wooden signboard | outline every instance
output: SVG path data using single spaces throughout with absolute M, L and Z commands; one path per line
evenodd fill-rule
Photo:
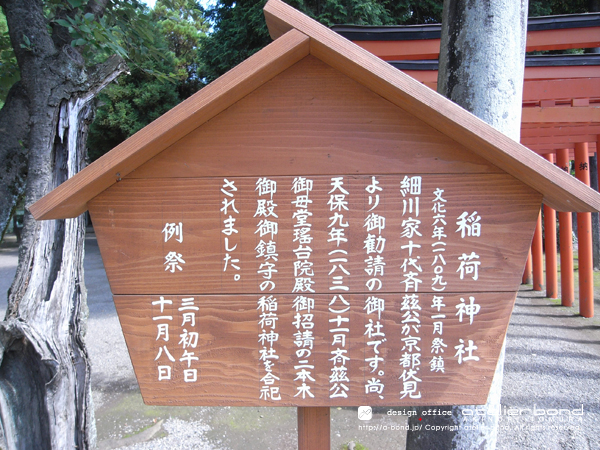
M 376 175 L 296 176 L 138 180 L 124 180 L 95 199 L 89 204 L 95 229 L 102 246 L 102 254 L 127 342 L 145 401 L 150 404 L 332 406 L 346 405 L 473 404 L 485 402 L 521 274 L 522 255 L 528 250 L 533 224 L 540 196 L 507 175 Z
M 271 0 L 264 9 L 275 42 L 135 135 L 29 208 L 37 219 L 71 217 L 89 209 L 126 340 L 145 403 L 161 405 L 301 406 L 485 404 L 542 200 L 558 209 L 591 210 L 600 207 L 599 195 L 450 102 L 279 1 Z
M 472 404 L 485 402 L 508 322 L 541 199 L 539 194 L 310 55 L 91 200 L 89 207 L 126 339 L 145 401 L 150 404 L 332 406 L 345 405 Z M 347 108 L 348 103 L 360 104 L 362 108 Z

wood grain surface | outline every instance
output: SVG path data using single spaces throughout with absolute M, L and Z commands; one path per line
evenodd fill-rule
M 148 294 L 155 293 L 178 294 L 189 292 L 208 294 L 258 293 L 262 279 L 258 274 L 260 261 L 256 248 L 262 239 L 257 232 L 258 217 L 254 217 L 257 208 L 256 177 L 229 177 L 237 185 L 236 206 L 240 213 L 237 221 L 239 245 L 235 253 L 240 260 L 240 281 L 234 281 L 231 272 L 224 272 L 224 243 L 222 205 L 223 178 L 184 179 L 125 179 L 94 199 L 89 207 L 113 294 Z M 382 189 L 378 215 L 385 217 L 385 271 L 381 292 L 402 292 L 402 266 L 409 250 L 400 248 L 411 241 L 422 246 L 417 253 L 422 272 L 420 291 L 427 291 L 434 276 L 432 237 L 434 189 L 441 188 L 446 201 L 445 276 L 448 292 L 481 291 L 517 291 L 539 208 L 540 195 L 508 175 L 487 174 L 455 175 L 423 175 L 420 202 L 419 229 L 422 236 L 402 237 L 403 205 L 400 185 L 406 174 L 376 176 Z M 366 186 L 372 182 L 372 176 L 345 176 L 345 186 L 348 190 L 348 264 L 344 265 L 351 275 L 348 281 L 349 292 L 367 292 L 365 240 L 368 233 L 364 225 L 369 213 Z M 276 286 L 271 293 L 291 293 L 294 283 L 295 244 L 293 233 L 292 177 L 273 177 L 279 187 L 273 198 L 277 208 L 278 234 L 273 238 L 277 243 L 277 273 L 272 276 Z M 327 206 L 332 177 L 311 177 L 314 183 L 310 206 L 313 241 L 311 245 L 315 276 L 314 291 L 320 293 L 329 292 L 330 248 L 328 230 L 333 214 Z M 481 237 L 463 237 L 456 220 L 465 212 L 481 216 Z M 478 280 L 465 276 L 460 280 L 460 256 L 472 253 L 479 255 Z M 181 223 L 185 239 L 180 243 L 172 239 L 165 244 L 162 231 L 166 223 Z M 165 265 L 165 256 L 172 251 L 179 252 L 186 263 L 173 273 Z
M 485 403 L 514 302 L 515 293 L 469 293 L 444 296 L 444 307 L 439 311 L 432 307 L 432 294 L 421 294 L 419 298 L 421 325 L 416 335 L 420 338 L 420 365 L 418 370 L 420 398 L 402 398 L 400 358 L 407 351 L 403 342 L 402 323 L 404 315 L 401 294 L 385 295 L 385 310 L 380 317 L 386 341 L 378 348 L 384 360 L 375 376 L 385 384 L 381 399 L 377 394 L 365 394 L 365 382 L 374 376 L 365 360 L 372 353 L 366 344 L 365 327 L 369 317 L 364 310 L 366 295 L 351 294 L 345 297 L 350 304 L 347 345 L 350 359 L 346 364 L 350 381 L 348 398 L 330 399 L 331 344 L 330 319 L 336 315 L 328 311 L 329 295 L 314 295 L 314 350 L 310 360 L 314 367 L 313 398 L 296 396 L 299 383 L 296 379 L 293 315 L 292 303 L 295 296 L 278 295 L 277 321 L 275 330 L 280 336 L 274 347 L 279 356 L 274 371 L 279 379 L 281 401 L 259 400 L 260 378 L 265 374 L 259 359 L 259 314 L 256 295 L 222 296 L 187 295 L 164 297 L 173 301 L 161 312 L 152 302 L 159 300 L 159 296 L 114 296 L 115 302 L 144 400 L 147 404 L 164 405 L 251 406 L 315 406 L 480 404 Z M 182 372 L 186 366 L 179 360 L 182 354 L 179 336 L 182 332 L 179 306 L 185 297 L 192 297 L 199 307 L 195 327 L 185 326 L 188 332 L 194 330 L 200 334 L 196 354 L 200 359 L 192 366 L 198 368 L 197 382 L 184 382 Z M 429 365 L 432 358 L 433 316 L 442 312 L 445 316 L 442 336 L 447 346 L 444 350 L 445 372 L 431 372 Z M 471 324 L 466 316 L 460 321 L 457 305 L 472 295 L 481 309 Z M 173 319 L 168 343 L 158 338 L 155 316 L 172 315 Z M 472 354 L 480 359 L 458 362 L 456 346 L 460 344 L 460 338 L 467 344 L 470 339 L 477 348 Z M 159 364 L 171 364 L 173 379 L 157 381 Z M 171 363 L 162 355 L 155 361 L 158 349 L 165 344 L 176 362 Z
M 324 407 L 299 407 L 297 413 L 298 435 L 298 450 L 307 450 L 312 449 L 329 450 L 331 445 L 330 440 L 330 408 Z
M 466 149 L 427 124 L 314 57 L 308 56 L 208 122 L 198 128 L 128 175 L 128 178 L 197 177 L 216 176 L 269 176 L 299 174 L 303 175 L 385 173 L 397 173 L 400 167 L 410 167 L 410 173 L 500 173 L 498 169 L 483 158 Z

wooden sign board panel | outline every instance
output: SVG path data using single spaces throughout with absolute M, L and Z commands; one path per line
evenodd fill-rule
M 416 311 L 420 322 L 406 334 L 403 330 L 410 305 L 403 304 L 404 294 L 383 295 L 385 310 L 369 314 L 365 308 L 369 294 L 344 295 L 350 309 L 341 315 L 349 320 L 337 328 L 337 314 L 330 311 L 331 295 L 313 294 L 314 309 L 296 311 L 294 295 L 278 295 L 275 331 L 279 336 L 272 346 L 261 343 L 260 338 L 268 328 L 261 327 L 260 297 L 254 295 L 232 296 L 162 296 L 171 302 L 160 309 L 161 296 L 115 296 L 115 302 L 144 399 L 147 404 L 166 405 L 255 406 L 310 406 L 480 404 L 485 402 L 506 330 L 506 320 L 514 304 L 514 293 L 476 293 L 470 296 L 452 294 L 443 296 L 443 307 L 432 307 L 434 294 L 420 294 Z M 472 296 L 480 309 L 471 322 L 468 315 L 457 315 L 463 297 L 469 305 Z M 332 353 L 340 349 L 340 341 L 332 345 L 335 335 L 345 335 L 344 370 L 335 370 L 343 365 L 332 360 Z M 197 306 L 195 324 L 183 320 L 183 304 Z M 302 330 L 307 314 L 313 315 L 310 330 Z M 168 342 L 158 326 L 169 323 Z M 370 339 L 366 334 L 371 321 L 377 326 Z M 443 328 L 434 334 L 434 322 L 443 322 Z M 271 372 L 265 371 L 265 361 L 272 363 Z M 300 336 L 297 314 L 301 314 L 300 327 L 305 336 Z M 336 329 L 348 328 L 349 332 L 331 332 Z M 198 333 L 198 343 L 193 347 L 195 336 L 190 333 Z
M 208 177 L 354 174 L 435 173 L 504 173 L 482 157 L 469 151 L 452 139 L 352 79 L 312 56 L 308 56 L 248 95 L 211 120 L 196 129 L 128 175 L 128 178 L 187 178 Z
M 539 195 L 509 176 L 497 174 L 429 175 L 400 174 L 386 175 L 291 177 L 241 177 L 185 179 L 124 180 L 93 200 L 90 209 L 123 328 L 145 401 L 152 404 L 321 406 L 358 405 L 472 404 L 485 402 L 510 315 L 540 199 Z
M 197 405 L 292 406 L 472 404 L 485 402 L 520 280 L 541 202 L 541 195 L 404 110 L 312 56 L 307 56 L 163 151 L 88 203 L 107 273 L 144 400 L 152 404 Z
M 294 194 L 292 188 L 296 177 L 268 177 L 278 191 L 272 195 L 259 196 L 255 186 L 261 177 L 244 177 L 187 179 L 124 180 L 93 200 L 90 209 L 97 234 L 102 241 L 102 254 L 113 294 L 186 293 L 209 294 L 260 293 L 265 274 L 264 258 L 256 255 L 268 253 L 267 243 L 276 242 L 277 256 L 273 257 L 267 293 L 291 293 L 296 282 L 295 269 L 299 244 L 310 249 L 311 290 L 327 293 L 335 273 L 330 274 L 332 254 L 338 242 L 344 260 L 344 285 L 352 292 L 364 292 L 370 278 L 366 259 L 385 256 L 377 292 L 397 292 L 402 290 L 403 265 L 411 242 L 422 247 L 416 250 L 413 271 L 420 267 L 423 279 L 418 290 L 426 290 L 435 274 L 436 260 L 443 257 L 445 290 L 453 292 L 486 291 L 516 291 L 520 282 L 524 254 L 529 247 L 539 196 L 507 175 L 418 175 L 308 177 L 312 187 L 309 194 Z M 343 205 L 339 210 L 329 211 L 333 179 L 339 179 L 345 192 Z M 476 253 L 477 280 L 460 272 L 467 262 L 462 255 Z M 402 196 L 401 185 L 405 179 L 421 182 L 419 194 Z M 373 238 L 382 248 L 381 253 L 367 254 L 366 245 L 373 245 Z M 166 241 L 166 225 L 182 229 Z M 221 190 L 228 183 L 235 187 L 234 196 L 225 195 Z M 165 259 L 167 254 L 181 255 L 173 266 Z M 263 204 L 273 213 L 267 217 L 258 212 Z M 371 196 L 368 192 L 374 179 L 378 190 Z M 227 271 L 223 270 L 225 255 L 231 256 Z M 345 231 L 338 241 L 332 229 Z M 379 204 L 372 210 L 368 203 L 370 198 Z M 227 235 L 227 221 L 233 226 Z M 306 205 L 297 199 L 307 197 Z M 371 260 L 373 271 L 378 265 Z M 441 201 L 435 201 L 439 191 Z

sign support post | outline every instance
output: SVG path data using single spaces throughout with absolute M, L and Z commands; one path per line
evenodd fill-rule
M 317 449 L 330 450 L 330 407 L 297 407 L 298 435 L 298 450 L 304 450 Z

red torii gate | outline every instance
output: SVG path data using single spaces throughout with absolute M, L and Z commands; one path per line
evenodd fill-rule
M 527 56 L 524 80 L 521 143 L 568 172 L 574 158 L 576 178 L 589 185 L 589 154 L 593 155 L 600 146 L 600 54 L 583 54 L 579 55 L 553 55 Z M 435 90 L 437 86 L 437 60 L 439 56 L 441 27 L 440 23 L 410 26 L 333 26 L 333 30 Z M 600 47 L 600 13 L 529 18 L 526 51 L 534 51 Z M 579 213 L 577 217 L 579 273 L 579 309 L 582 316 L 593 317 L 594 305 L 591 213 Z M 574 298 L 573 254 L 571 212 L 559 212 L 561 279 L 561 298 L 563 306 L 572 306 Z M 544 205 L 546 264 L 546 297 L 558 298 L 556 211 Z M 541 213 L 532 244 L 532 255 L 525 269 L 524 282 L 529 281 L 533 272 L 533 290 L 542 290 L 544 286 Z

